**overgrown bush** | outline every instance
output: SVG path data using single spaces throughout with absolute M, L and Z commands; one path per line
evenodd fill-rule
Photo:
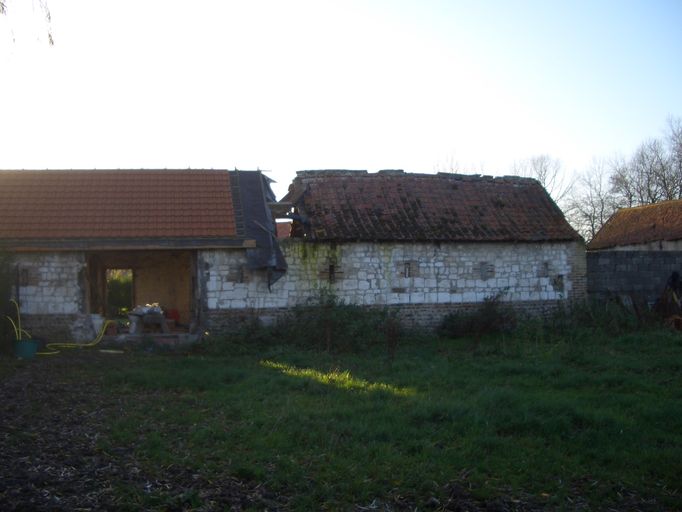
M 317 349 L 332 352 L 358 352 L 373 346 L 385 346 L 389 358 L 394 357 L 401 334 L 401 329 L 395 313 L 382 309 L 344 303 L 330 290 L 322 289 L 318 294 L 309 300 L 306 304 L 294 307 L 286 317 L 282 318 L 273 326 L 264 326 L 254 317 L 251 321 L 245 322 L 239 330 L 223 338 L 209 339 L 204 345 L 204 349 L 214 353 L 237 352 L 250 349 L 255 345 L 263 346 L 281 344 Z
M 615 336 L 653 327 L 660 327 L 660 319 L 653 313 L 645 309 L 636 311 L 631 307 L 614 298 L 614 300 L 582 302 L 564 305 L 538 318 L 528 318 L 520 323 L 515 335 L 536 341 L 558 340 L 573 341 L 583 337 L 591 337 L 595 334 L 607 336 Z
M 517 324 L 517 315 L 510 305 L 502 301 L 503 292 L 486 298 L 479 306 L 472 310 L 454 312 L 445 316 L 440 325 L 438 331 L 440 336 L 452 338 L 469 336 L 477 338 L 491 334 L 508 333 L 514 330 Z
M 288 343 L 308 347 L 317 347 L 329 351 L 357 351 L 372 346 L 386 343 L 386 323 L 389 317 L 388 310 L 344 303 L 331 291 L 323 288 L 318 295 L 309 300 L 307 304 L 293 308 L 291 316 L 279 324 L 278 334 Z
M 132 306 L 132 273 L 128 272 L 117 271 L 116 273 L 112 272 L 107 281 L 107 304 L 108 308 L 107 317 L 125 317 L 128 311 Z
M 501 302 L 502 294 L 486 298 L 476 309 L 451 313 L 444 318 L 438 330 L 439 335 L 450 338 L 465 337 L 479 338 L 494 334 L 509 334 L 522 341 L 543 342 L 572 341 L 597 334 L 608 336 L 614 336 L 661 326 L 661 319 L 654 313 L 643 307 L 637 308 L 631 303 L 625 304 L 615 296 L 613 300 L 581 302 L 562 304 L 540 315 L 531 316 L 516 313 L 508 303 Z

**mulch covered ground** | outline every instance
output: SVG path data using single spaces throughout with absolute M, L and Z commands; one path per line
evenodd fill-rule
M 164 496 L 158 508 L 181 510 L 195 508 L 192 499 L 200 498 L 198 509 L 241 510 L 245 509 L 274 510 L 286 508 L 286 498 L 269 492 L 261 486 L 229 477 L 209 482 L 200 475 L 181 467 L 165 468 L 156 475 L 144 470 L 137 461 L 131 447 L 118 447 L 110 454 L 98 448 L 98 438 L 106 433 L 108 420 L 124 413 L 122 399 L 100 391 L 103 385 L 96 372 L 92 371 L 93 365 L 123 365 L 129 356 L 104 354 L 94 351 L 79 351 L 50 357 L 41 357 L 25 363 L 7 363 L 0 378 L 0 510 L 92 510 L 134 508 L 130 491 Z

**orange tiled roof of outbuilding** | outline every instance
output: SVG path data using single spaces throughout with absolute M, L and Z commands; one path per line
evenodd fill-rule
M 588 245 L 588 250 L 599 250 L 613 247 L 643 244 L 652 242 L 682 240 L 682 200 L 672 200 L 654 204 L 636 207 L 620 209 L 608 220 Z
M 221 238 L 235 238 L 237 231 L 228 171 L 203 170 L 11 170 L 0 172 L 0 240 L 55 239 L 148 239 L 198 237 Z

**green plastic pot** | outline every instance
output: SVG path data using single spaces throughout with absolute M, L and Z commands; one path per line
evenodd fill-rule
M 24 339 L 26 340 L 15 341 L 14 345 L 14 349 L 15 355 L 18 359 L 31 359 L 35 357 L 39 344 L 38 340 L 28 339 Z

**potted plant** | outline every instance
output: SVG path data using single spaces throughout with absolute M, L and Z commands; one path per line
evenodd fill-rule
M 31 359 L 35 356 L 39 344 L 37 340 L 32 339 L 30 334 L 22 328 L 21 323 L 20 309 L 18 304 L 13 298 L 10 302 L 15 305 L 16 315 L 16 321 L 9 316 L 6 316 L 13 328 L 15 337 L 14 346 L 14 352 L 16 357 L 20 359 Z

